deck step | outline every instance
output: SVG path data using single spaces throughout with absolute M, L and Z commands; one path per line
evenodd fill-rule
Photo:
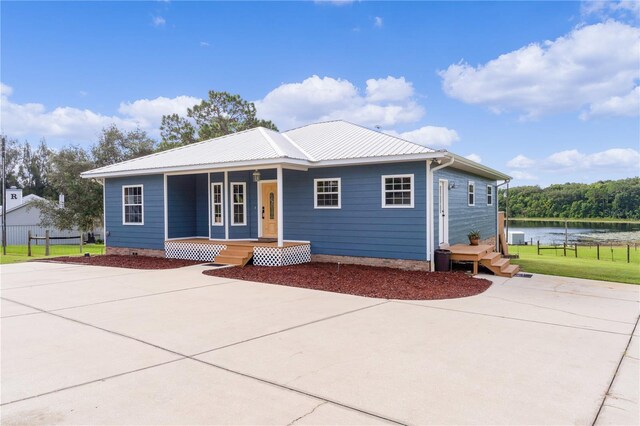
M 519 269 L 519 265 L 509 265 L 504 269 L 500 272 L 505 275 L 501 275 L 501 276 L 505 276 L 512 277 L 519 272 L 520 268 Z
M 243 267 L 246 265 L 253 256 L 253 248 L 245 246 L 227 246 L 227 249 L 221 250 L 219 254 L 214 258 L 214 262 L 218 264 L 233 265 Z
M 492 252 L 485 255 L 481 258 L 481 261 L 488 261 L 489 263 L 493 263 L 495 259 L 496 260 L 500 259 L 500 254 L 496 252 Z
M 480 260 L 480 264 L 487 268 L 497 276 L 506 277 L 513 277 L 519 270 L 519 265 L 511 265 L 509 259 L 501 257 L 500 253 L 494 252 L 484 255 Z

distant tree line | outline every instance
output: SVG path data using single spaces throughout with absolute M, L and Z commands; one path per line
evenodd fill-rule
M 9 136 L 6 140 L 6 188 L 13 186 L 23 188 L 23 195 L 34 194 L 49 200 L 34 203 L 42 212 L 40 225 L 66 229 L 78 228 L 87 232 L 102 224 L 103 210 L 102 184 L 92 179 L 84 179 L 79 176 L 82 172 L 151 154 L 157 152 L 260 126 L 276 130 L 276 126 L 270 121 L 258 119 L 254 103 L 243 100 L 240 96 L 224 92 L 208 91 L 208 98 L 188 109 L 186 118 L 175 114 L 163 116 L 160 129 L 161 141 L 156 141 L 140 128 L 130 131 L 121 130 L 114 124 L 102 129 L 95 142 L 86 148 L 78 145 L 69 145 L 59 149 L 50 149 L 43 138 L 36 148 L 27 141 L 22 142 Z M 59 194 L 65 194 L 65 203 L 62 209 L 56 202 Z M 0 205 L 2 195 L 0 190 Z
M 509 189 L 508 202 L 510 217 L 569 218 L 599 218 L 640 219 L 640 177 L 626 178 L 628 179 L 600 181 L 590 184 L 573 183 L 557 184 L 544 188 L 537 186 L 522 186 Z M 501 210 L 505 210 L 505 189 L 501 188 L 499 200 Z

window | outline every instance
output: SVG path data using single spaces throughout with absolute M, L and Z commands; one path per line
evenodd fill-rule
M 414 208 L 413 183 L 414 174 L 410 175 L 392 175 L 382 176 L 382 208 Z
M 212 219 L 212 226 L 224 226 L 223 205 L 223 183 L 212 183 L 211 185 Z
M 474 181 L 469 181 L 468 184 L 468 205 L 470 206 L 474 206 L 475 204 L 475 185 Z
M 487 185 L 487 204 L 488 206 L 492 206 L 493 204 L 493 186 L 491 185 Z
M 246 183 L 235 183 L 231 182 L 232 204 L 232 225 L 246 225 Z
M 130 186 L 123 186 L 123 225 L 144 225 L 143 214 L 143 185 L 132 185 Z
M 314 208 L 333 208 L 337 209 L 341 208 L 341 178 L 330 178 L 328 179 L 314 179 L 314 197 L 315 201 Z

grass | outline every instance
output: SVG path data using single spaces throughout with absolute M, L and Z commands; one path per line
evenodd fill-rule
M 567 257 L 563 257 L 563 250 L 544 250 L 538 256 L 536 246 L 509 246 L 509 254 L 519 254 L 520 259 L 512 259 L 511 263 L 518 264 L 526 272 L 608 281 L 636 284 L 640 284 L 640 245 L 630 245 L 630 263 L 627 263 L 627 246 L 621 247 L 600 245 L 600 260 L 597 259 L 597 250 L 595 246 L 582 246 L 578 245 L 578 258 L 576 258 L 573 251 L 567 251 Z
M 518 221 L 529 222 L 533 221 L 546 222 L 568 222 L 581 223 L 585 222 L 592 223 L 611 223 L 615 224 L 617 223 L 621 224 L 625 223 L 636 224 L 640 224 L 640 220 L 630 219 L 606 218 L 552 218 L 530 218 L 510 217 L 509 220 Z
M 80 256 L 85 253 L 89 253 L 93 255 L 100 254 L 104 254 L 104 244 L 88 244 L 83 246 L 82 254 L 78 245 L 50 245 L 50 256 L 45 256 L 45 245 L 32 245 L 32 257 L 27 256 L 28 250 L 26 245 L 17 245 L 7 246 L 7 255 L 2 255 L 0 250 L 0 264 L 8 264 L 22 262 L 42 258 L 47 258 L 59 256 Z

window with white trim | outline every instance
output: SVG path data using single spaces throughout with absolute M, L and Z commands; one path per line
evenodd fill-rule
M 246 225 L 246 183 L 242 182 L 241 183 L 237 183 L 231 182 L 232 208 L 232 225 Z
M 122 187 L 123 205 L 123 225 L 143 225 L 144 221 L 143 212 L 144 212 L 143 201 L 143 185 L 126 185 Z
M 322 179 L 314 179 L 314 201 L 315 199 L 314 208 L 332 208 L 337 209 L 341 208 L 341 178 L 324 178 Z
M 406 175 L 382 175 L 382 208 L 414 208 L 414 174 L 408 174 Z
M 471 206 L 475 206 L 475 182 L 473 181 L 468 181 L 468 205 Z
M 493 204 L 493 186 L 491 185 L 487 185 L 487 204 L 488 206 L 492 206 Z
M 212 214 L 212 226 L 224 226 L 223 199 L 223 184 L 218 182 L 211 184 L 211 192 Z

